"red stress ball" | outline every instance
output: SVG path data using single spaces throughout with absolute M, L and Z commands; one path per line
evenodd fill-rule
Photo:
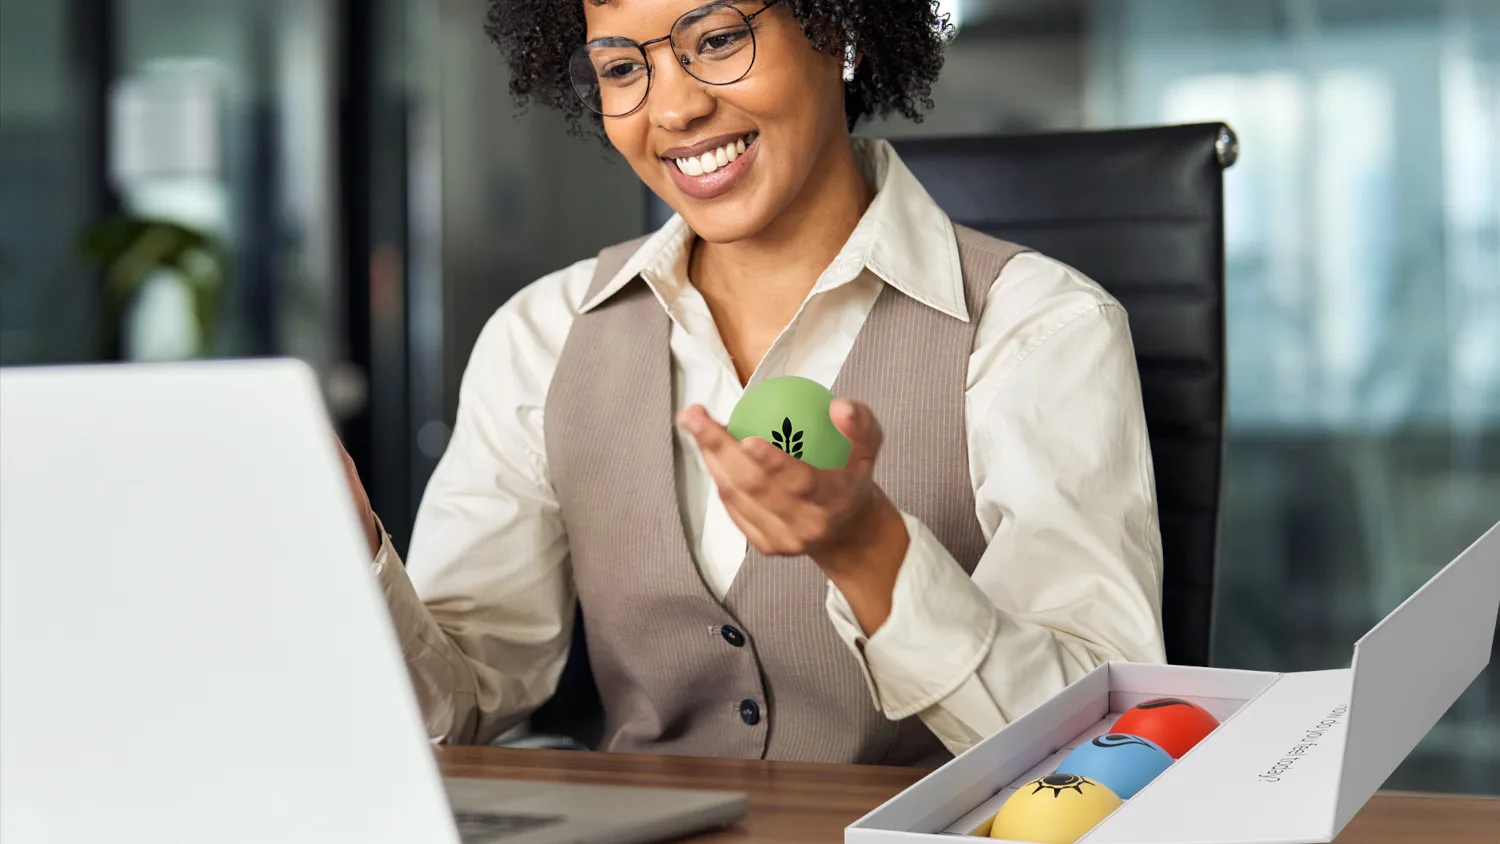
M 1161 698 L 1144 702 L 1125 712 L 1111 728 L 1112 733 L 1138 736 L 1153 742 L 1166 751 L 1174 759 L 1180 758 L 1220 725 L 1219 721 L 1202 707 L 1184 700 L 1175 698 Z

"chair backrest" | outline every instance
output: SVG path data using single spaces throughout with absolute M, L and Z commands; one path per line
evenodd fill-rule
M 1104 286 L 1128 311 L 1139 368 L 1154 460 L 1164 554 L 1163 612 L 1166 653 L 1173 664 L 1207 665 L 1210 657 L 1225 418 L 1224 278 L 1222 172 L 1238 154 L 1236 136 L 1222 123 L 1056 134 L 901 140 L 894 144 L 905 163 L 954 222 L 1033 248 L 1074 267 Z M 647 223 L 654 229 L 671 216 L 669 208 L 648 195 Z

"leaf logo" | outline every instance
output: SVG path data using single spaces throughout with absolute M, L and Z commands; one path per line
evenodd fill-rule
M 779 448 L 793 457 L 801 459 L 803 451 L 803 431 L 794 431 L 792 423 L 788 417 L 784 417 L 780 430 L 773 430 L 771 434 L 772 442 Z

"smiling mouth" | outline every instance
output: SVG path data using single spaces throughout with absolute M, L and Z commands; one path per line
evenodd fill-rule
M 697 156 L 667 159 L 684 175 L 695 177 L 711 174 L 727 166 L 746 153 L 748 147 L 753 145 L 758 136 L 758 132 L 750 132 L 734 141 Z
M 700 201 L 714 200 L 731 193 L 748 179 L 761 151 L 759 132 L 752 131 L 696 155 L 677 157 L 662 157 L 662 165 L 671 182 L 683 196 Z

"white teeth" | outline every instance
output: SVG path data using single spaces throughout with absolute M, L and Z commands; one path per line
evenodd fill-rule
M 732 162 L 745 153 L 748 146 L 754 143 L 757 137 L 757 133 L 750 133 L 734 142 L 701 155 L 673 160 L 680 171 L 689 176 L 698 176 L 712 173 Z

